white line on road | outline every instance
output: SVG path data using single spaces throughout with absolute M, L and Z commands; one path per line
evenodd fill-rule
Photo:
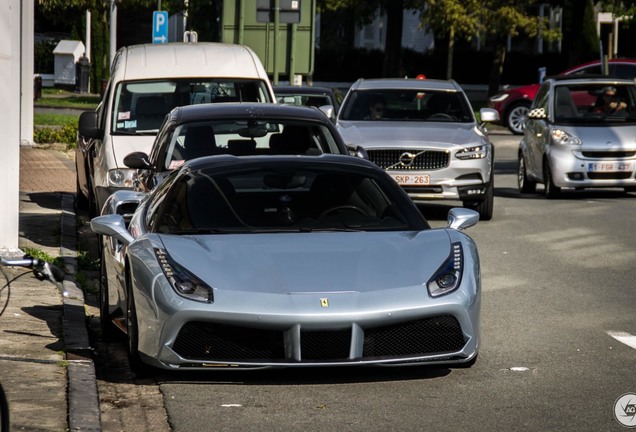
M 606 331 L 606 333 L 615 339 L 624 344 L 636 350 L 636 336 L 630 334 L 625 332 L 617 331 Z

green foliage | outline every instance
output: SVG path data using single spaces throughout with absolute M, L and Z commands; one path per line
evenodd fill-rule
M 76 144 L 77 134 L 77 122 L 69 123 L 59 127 L 34 126 L 34 141 L 39 144 L 55 144 L 57 143 L 66 144 L 68 149 L 74 148 Z
M 34 112 L 34 124 L 41 126 L 63 126 L 70 123 L 75 122 L 79 119 L 76 115 L 68 114 L 54 114 L 42 113 Z
M 28 247 L 24 247 L 20 249 L 22 249 L 25 254 L 30 256 L 30 257 L 44 261 L 53 264 L 58 267 L 63 268 L 64 264 L 61 257 L 54 257 L 43 251 L 34 248 Z
M 100 266 L 99 260 L 94 258 L 86 251 L 78 250 L 77 255 L 78 269 L 83 270 L 94 271 L 99 270 Z

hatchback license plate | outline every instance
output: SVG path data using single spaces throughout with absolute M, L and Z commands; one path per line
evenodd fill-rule
M 632 171 L 632 163 L 609 162 L 607 163 L 588 163 L 588 172 L 619 172 Z
M 426 185 L 430 184 L 430 175 L 390 175 L 399 185 L 409 185 L 411 186 L 416 185 Z

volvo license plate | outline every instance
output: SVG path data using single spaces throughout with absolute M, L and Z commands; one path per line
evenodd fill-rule
M 400 175 L 392 174 L 391 176 L 399 185 L 403 186 L 407 186 L 426 185 L 430 184 L 430 175 L 412 175 L 414 174 L 406 175 Z

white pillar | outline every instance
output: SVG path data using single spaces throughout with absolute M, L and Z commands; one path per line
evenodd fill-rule
M 33 145 L 34 141 L 33 138 L 34 116 L 33 106 L 34 96 L 34 2 L 30 1 L 22 2 L 21 55 L 20 63 L 21 65 L 21 94 L 20 143 L 23 145 Z
M 86 52 L 85 54 L 89 61 L 91 60 L 91 11 L 87 9 L 86 14 L 86 37 L 85 44 Z
M 14 108 L 20 106 L 20 76 L 21 0 L 1 0 L 0 5 L 0 112 L 4 113 L 0 117 L 0 148 L 2 148 L 2 157 L 0 157 L 0 170 L 2 174 L 3 184 L 0 191 L 0 250 L 13 252 L 18 251 L 19 211 L 19 165 L 20 135 L 20 115 L 19 110 Z

